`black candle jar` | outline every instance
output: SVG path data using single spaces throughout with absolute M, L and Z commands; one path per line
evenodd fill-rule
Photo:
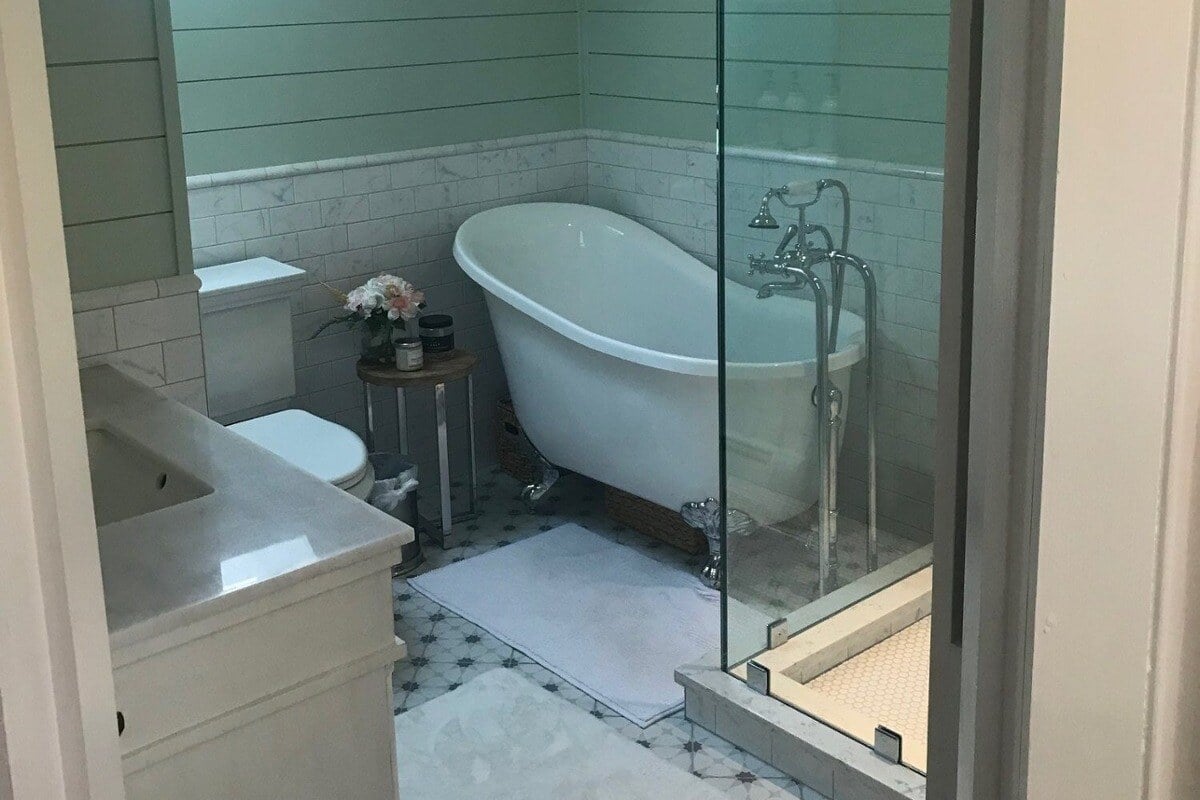
M 447 354 L 455 349 L 453 321 L 451 316 L 442 313 L 419 317 L 419 335 L 426 355 L 434 357 Z

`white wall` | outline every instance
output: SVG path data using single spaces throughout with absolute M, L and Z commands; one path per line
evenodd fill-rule
M 1033 642 L 1028 797 L 1130 800 L 1146 796 L 1146 761 L 1162 520 L 1162 508 L 1181 237 L 1181 205 L 1186 178 L 1194 0 L 1131 4 L 1114 0 L 1066 4 L 1064 56 L 1035 622 Z
M 198 294 L 199 280 L 192 274 L 168 278 L 144 281 L 117 287 L 74 293 L 71 298 L 77 351 L 81 368 L 107 364 L 202 413 L 208 413 L 199 315 Z
M 337 302 L 322 282 L 345 292 L 383 271 L 401 275 L 426 292 L 428 313 L 450 313 L 455 319 L 455 343 L 481 357 L 475 373 L 477 444 L 480 465 L 495 463 L 495 409 L 497 399 L 507 396 L 507 385 L 482 291 L 457 266 L 450 252 L 457 227 L 475 213 L 500 204 L 544 201 L 584 201 L 586 144 L 577 131 L 320 162 L 190 177 L 189 201 L 197 268 L 266 255 L 306 270 L 306 286 L 292 299 L 297 393 L 291 404 L 362 433 L 365 427 L 361 384 L 354 373 L 362 342 L 358 333 L 336 325 L 314 339 L 313 332 L 338 312 Z M 409 444 L 421 475 L 436 475 L 437 461 L 432 390 L 414 390 L 407 399 Z M 451 468 L 455 479 L 465 479 L 468 441 L 464 382 L 447 385 Z M 381 389 L 374 392 L 379 450 L 396 446 L 395 394 Z

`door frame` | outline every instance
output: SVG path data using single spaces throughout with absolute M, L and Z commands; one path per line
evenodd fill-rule
M 1062 5 L 1054 0 L 952 0 L 948 102 L 934 549 L 935 577 L 931 669 L 928 798 L 1017 798 L 1025 763 L 1030 630 L 1034 584 L 1051 273 L 1062 21 Z
M 947 158 L 946 221 L 935 562 L 958 567 L 936 571 L 928 797 L 932 799 L 1040 797 L 1167 798 L 1166 787 L 1198 784 L 1197 768 L 1172 759 L 1173 753 L 1193 753 L 1200 727 L 1175 707 L 1199 694 L 1183 676 L 1200 662 L 1200 635 L 1185 629 L 1200 594 L 1200 477 L 1195 473 L 1200 392 L 1183 356 L 1196 353 L 1200 323 L 1200 237 L 1185 223 L 1200 213 L 1191 143 L 1197 133 L 1196 0 L 1169 0 L 1149 6 L 1109 0 L 1069 5 L 1062 0 L 954 0 Z M 967 220 L 968 167 L 973 148 L 978 155 L 978 199 L 973 220 Z M 978 100 L 978 135 L 973 144 L 967 111 L 972 96 Z M 955 602 L 961 612 L 963 637 L 955 642 Z M 1151 266 L 1130 280 L 1130 263 Z M 1152 59 L 1136 42 L 1155 41 Z M 978 70 L 974 87 L 968 77 L 972 55 Z M 965 47 L 974 29 L 977 53 Z
M 8 764 L 5 791 L 17 800 L 124 799 L 110 652 L 88 466 L 39 4 L 36 0 L 6 0 L 0 4 L 0 460 L 4 465 L 0 497 L 3 556 L 0 560 L 0 688 L 4 730 L 0 735 Z
M 1161 732 L 1162 710 L 1152 700 L 1162 676 L 1161 646 L 1182 621 L 1166 617 L 1164 570 L 1176 566 L 1167 511 L 1195 499 L 1184 453 L 1194 456 L 1197 431 L 1172 431 L 1172 424 L 1195 413 L 1194 398 L 1172 390 L 1176 372 L 1189 373 L 1196 365 L 1179 360 L 1182 312 L 1194 313 L 1199 297 L 1181 294 L 1181 285 L 1193 285 L 1197 264 L 1189 240 L 1192 152 L 1195 137 L 1197 0 L 1160 0 L 1144 4 L 1113 0 L 1066 4 L 1053 254 L 1055 287 L 1051 295 L 1035 607 L 1032 619 L 1027 761 L 1023 788 L 1030 797 L 1155 798 L 1150 753 Z

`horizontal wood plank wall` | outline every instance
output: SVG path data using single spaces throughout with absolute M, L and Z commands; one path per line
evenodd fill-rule
M 171 0 L 187 172 L 205 174 L 571 129 L 580 125 L 579 12 L 575 0 L 341 0 Z
M 43 0 L 43 31 L 72 291 L 83 291 L 173 276 L 180 271 L 153 0 L 129 0 L 120 3 L 89 0 Z
M 726 90 L 727 94 L 726 141 L 731 144 L 803 152 L 829 150 L 844 157 L 929 166 L 941 165 L 947 64 L 948 0 L 731 0 L 727 4 Z M 584 0 L 583 48 L 585 65 L 585 120 L 587 127 L 706 141 L 713 137 L 715 125 L 715 17 L 710 0 Z

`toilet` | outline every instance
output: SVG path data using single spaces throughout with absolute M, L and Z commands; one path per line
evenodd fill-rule
M 365 501 L 374 485 L 374 474 L 363 442 L 353 431 L 304 411 L 287 408 L 296 391 L 291 299 L 304 283 L 305 271 L 268 258 L 258 258 L 194 270 L 201 283 L 199 300 L 210 417 L 221 422 L 234 421 L 228 428 L 296 466 Z

